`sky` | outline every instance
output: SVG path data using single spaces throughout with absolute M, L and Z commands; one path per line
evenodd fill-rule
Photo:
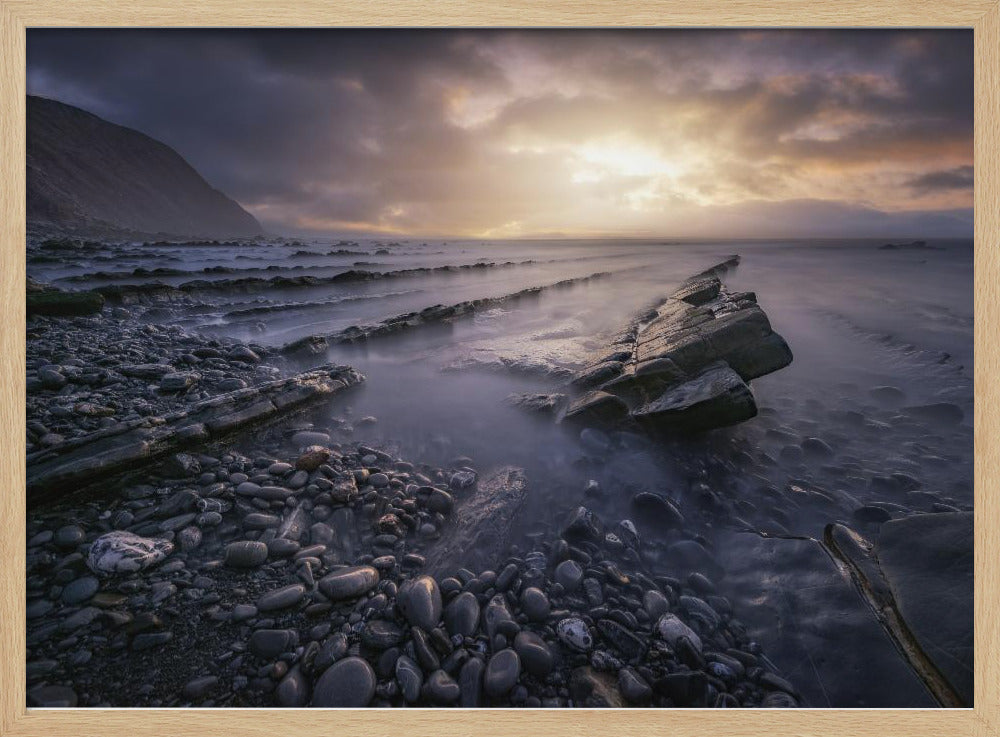
M 148 30 L 28 29 L 27 92 L 57 99 L 147 134 L 175 148 L 213 185 L 233 197 L 274 233 L 490 238 L 545 237 L 969 237 L 973 228 L 973 48 L 971 31 L 599 30 Z

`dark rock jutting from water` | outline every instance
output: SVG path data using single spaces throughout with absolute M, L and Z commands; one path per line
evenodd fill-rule
M 605 355 L 584 367 L 570 383 L 580 393 L 563 413 L 562 421 L 577 424 L 611 426 L 636 425 L 652 432 L 689 433 L 737 424 L 755 416 L 758 409 L 748 381 L 789 365 L 793 356 L 785 340 L 771 329 L 769 320 L 751 292 L 729 292 L 720 277 L 740 262 L 735 256 L 689 279 L 659 306 L 638 319 L 615 340 Z

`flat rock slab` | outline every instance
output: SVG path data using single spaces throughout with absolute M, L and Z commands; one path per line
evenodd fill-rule
M 719 562 L 728 572 L 719 589 L 733 601 L 741 602 L 737 614 L 780 672 L 799 689 L 806 705 L 819 708 L 934 707 L 938 704 L 897 648 L 845 570 L 840 569 L 819 541 L 811 539 L 765 538 L 753 533 L 736 533 L 717 545 Z
M 469 498 L 459 503 L 453 520 L 450 520 L 441 538 L 427 555 L 428 562 L 425 570 L 432 575 L 450 575 L 461 566 L 476 571 L 482 571 L 498 564 L 506 550 L 514 520 L 527 498 L 527 480 L 522 468 L 504 467 L 479 480 L 476 489 Z
M 922 650 L 968 706 L 973 706 L 973 614 L 974 533 L 972 513 L 943 513 L 911 516 L 884 524 L 874 547 L 879 566 L 892 593 L 897 609 Z
M 164 417 L 124 423 L 76 438 L 31 455 L 27 458 L 27 488 L 29 505 L 78 489 L 100 479 L 151 464 L 165 455 L 189 447 L 215 441 L 234 431 L 268 421 L 340 392 L 363 381 L 363 375 L 348 366 L 328 365 L 301 374 L 216 396 Z

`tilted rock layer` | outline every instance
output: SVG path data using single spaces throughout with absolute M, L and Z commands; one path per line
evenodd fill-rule
M 691 278 L 655 309 L 638 319 L 616 339 L 608 353 L 582 369 L 571 383 L 586 392 L 570 403 L 563 419 L 574 423 L 611 425 L 634 422 L 650 430 L 674 432 L 695 432 L 736 424 L 756 416 L 757 408 L 748 381 L 789 365 L 793 356 L 785 340 L 773 331 L 767 316 L 757 303 L 755 294 L 748 292 L 729 292 L 719 278 L 740 262 L 736 256 Z

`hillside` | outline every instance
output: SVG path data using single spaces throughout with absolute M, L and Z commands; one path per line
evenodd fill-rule
M 263 233 L 259 222 L 240 205 L 212 186 L 172 148 L 135 130 L 110 123 L 86 111 L 50 99 L 27 96 L 27 215 L 29 225 L 50 226 L 78 231 L 115 229 L 140 233 L 201 237 L 249 236 Z

